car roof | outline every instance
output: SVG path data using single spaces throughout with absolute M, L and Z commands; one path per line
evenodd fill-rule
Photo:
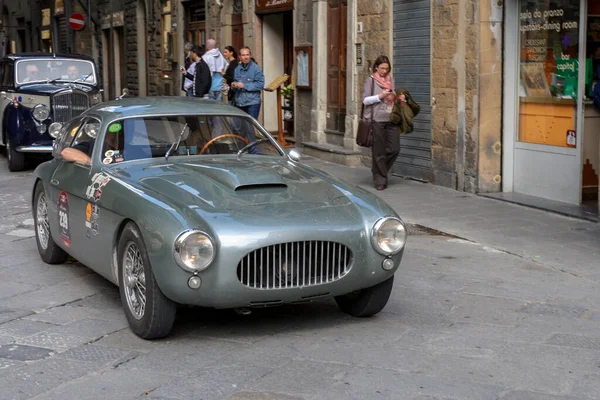
M 85 55 L 79 54 L 56 54 L 44 52 L 33 52 L 29 53 L 19 53 L 7 55 L 3 58 L 12 60 L 29 59 L 43 58 L 45 59 L 49 58 L 64 59 L 81 59 L 87 61 L 95 61 L 90 57 Z
M 187 114 L 212 115 L 236 115 L 248 117 L 248 114 L 237 108 L 221 102 L 212 100 L 180 96 L 153 96 L 149 97 L 131 97 L 118 100 L 114 100 L 98 104 L 87 110 L 84 114 L 94 114 L 99 116 L 103 119 L 117 119 L 140 116 L 182 115 Z

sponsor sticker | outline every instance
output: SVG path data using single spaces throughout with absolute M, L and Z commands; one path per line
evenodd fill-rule
M 69 222 L 69 199 L 67 191 L 62 190 L 59 194 L 57 208 L 58 208 L 58 212 L 59 230 L 61 239 L 66 247 L 71 248 L 71 242 Z
M 108 129 L 109 131 L 115 133 L 121 131 L 122 127 L 121 124 L 117 123 L 114 123 L 110 125 Z

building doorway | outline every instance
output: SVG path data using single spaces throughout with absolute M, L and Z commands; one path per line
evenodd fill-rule
M 594 87 L 600 79 L 600 0 L 581 1 L 557 0 L 550 7 L 548 1 L 514 0 L 507 5 L 505 72 L 503 147 L 503 191 L 523 196 L 578 206 L 594 205 L 597 213 L 598 195 L 598 173 L 600 169 L 600 107 L 596 107 L 592 99 Z
M 345 130 L 346 102 L 346 82 L 347 28 L 347 4 L 346 0 L 328 0 L 327 22 L 328 20 L 327 37 L 328 50 L 327 57 L 327 99 L 326 130 L 336 132 L 343 134 Z

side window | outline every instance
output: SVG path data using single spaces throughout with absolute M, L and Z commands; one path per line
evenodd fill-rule
M 69 122 L 68 122 L 62 127 L 58 137 L 54 142 L 53 155 L 55 157 L 61 153 L 64 148 L 70 147 L 78 131 L 81 124 L 82 120 L 81 118 L 77 118 Z
M 4 78 L 5 86 L 9 88 L 14 88 L 14 63 L 9 61 L 6 65 L 5 74 Z
M 6 62 L 2 61 L 0 63 L 0 87 L 4 88 L 4 78 L 5 68 L 4 70 L 5 63 Z

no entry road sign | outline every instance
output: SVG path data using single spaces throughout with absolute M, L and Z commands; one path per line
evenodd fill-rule
M 83 15 L 76 13 L 75 13 L 70 16 L 68 21 L 69 27 L 73 29 L 74 30 L 78 31 L 84 28 L 85 24 L 85 19 Z

